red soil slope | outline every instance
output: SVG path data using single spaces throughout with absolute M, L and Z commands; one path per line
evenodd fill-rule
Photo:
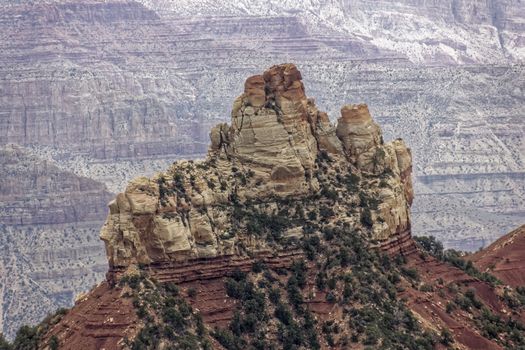
M 455 298 L 455 293 L 449 286 L 455 286 L 461 290 L 473 289 L 477 298 L 492 312 L 505 318 L 510 317 L 525 321 L 525 313 L 511 313 L 501 299 L 502 287 L 495 287 L 468 275 L 461 270 L 420 252 L 411 238 L 401 240 L 403 249 L 387 246 L 386 252 L 403 251 L 407 261 L 406 268 L 416 269 L 420 278 L 420 283 L 413 285 L 407 281 L 402 282 L 404 288 L 398 297 L 406 299 L 409 308 L 415 313 L 421 324 L 438 332 L 445 328 L 451 331 L 459 349 L 472 349 L 495 350 L 502 349 L 497 343 L 482 336 L 473 319 L 473 314 L 459 309 L 446 313 L 446 304 Z M 62 349 L 120 349 L 125 338 L 133 338 L 141 326 L 130 299 L 123 296 L 124 290 L 117 286 L 111 288 L 110 283 L 104 282 L 77 303 L 58 324 L 51 328 L 46 337 L 45 345 L 52 335 L 56 335 L 61 341 Z M 251 259 L 219 259 L 211 264 L 198 260 L 187 266 L 157 266 L 149 272 L 160 281 L 173 281 L 177 283 L 190 304 L 202 314 L 204 322 L 209 328 L 227 326 L 232 317 L 236 302 L 227 296 L 224 281 L 231 269 L 249 270 Z M 317 291 L 316 296 L 307 303 L 309 307 L 319 320 L 342 320 L 342 308 L 337 304 L 327 304 L 324 293 Z M 286 267 L 297 253 L 289 253 L 263 258 L 269 265 L 275 267 Z M 316 267 L 311 263 L 306 291 L 314 291 Z M 512 232 L 506 239 L 514 234 L 512 242 L 525 243 L 522 226 L 521 233 Z M 513 261 L 525 261 L 511 248 L 509 253 Z M 195 297 L 188 297 L 190 287 L 198 292 Z M 107 274 L 109 280 L 116 278 L 119 272 Z M 213 340 L 214 349 L 222 349 L 220 345 Z M 432 286 L 430 292 L 421 286 Z M 478 256 L 493 256 L 489 254 L 483 255 L 478 252 Z M 516 276 L 512 281 L 518 281 Z M 523 249 L 516 252 L 523 253 Z
M 130 298 L 124 298 L 122 288 L 111 287 L 108 282 L 103 282 L 85 296 L 80 298 L 75 305 L 47 334 L 40 348 L 45 348 L 51 336 L 56 334 L 61 340 L 61 349 L 81 350 L 119 349 L 124 339 L 134 337 L 141 325 L 137 317 L 135 309 Z
M 488 271 L 505 283 L 514 287 L 521 286 L 525 286 L 525 224 L 517 229 L 502 237 L 486 248 L 481 251 L 474 254 L 469 257 L 477 268 L 482 271 Z

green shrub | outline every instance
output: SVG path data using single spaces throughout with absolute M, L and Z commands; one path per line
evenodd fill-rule
M 36 350 L 38 346 L 38 342 L 39 338 L 37 330 L 37 327 L 33 327 L 25 325 L 18 330 L 15 339 L 13 343 L 13 348 L 17 350 Z
M 231 331 L 219 328 L 215 328 L 211 333 L 212 336 L 224 347 L 228 350 L 242 350 L 246 344 L 242 338 L 235 336 Z
M 0 350 L 12 350 L 11 344 L 5 339 L 2 333 L 0 333 Z
M 184 329 L 183 328 L 186 324 L 186 322 L 182 314 L 174 307 L 169 307 L 164 310 L 163 315 L 163 320 L 170 325 L 176 329 L 180 330 Z
M 415 236 L 414 239 L 419 245 L 419 246 L 433 256 L 441 260 L 443 259 L 443 254 L 444 250 L 443 248 L 443 244 L 436 239 L 435 237 L 431 236 Z
M 265 265 L 263 261 L 259 260 L 256 260 L 252 266 L 252 272 L 257 273 L 261 272 L 265 269 Z
M 197 294 L 197 290 L 193 287 L 190 287 L 188 290 L 188 297 L 193 298 L 195 298 Z
M 299 261 L 294 261 L 291 267 L 292 272 L 297 284 L 300 288 L 304 288 L 306 284 L 306 274 L 307 268 L 306 264 L 303 259 Z
M 446 305 L 446 312 L 450 314 L 451 313 L 456 309 L 456 305 L 452 302 L 448 302 Z
M 269 300 L 274 304 L 278 304 L 280 301 L 281 296 L 280 291 L 280 290 L 276 288 L 272 288 L 269 292 Z
M 290 303 L 296 308 L 294 309 L 299 309 L 300 307 L 303 303 L 303 297 L 299 288 L 298 283 L 296 277 L 292 275 L 289 279 L 287 283 L 287 290 L 288 296 Z
M 160 338 L 160 330 L 157 325 L 149 324 L 143 327 L 136 337 L 131 347 L 134 350 L 141 350 L 146 349 L 157 348 Z
M 58 350 L 59 348 L 59 341 L 56 335 L 54 335 L 50 337 L 49 344 L 48 343 L 50 350 Z
M 365 226 L 370 228 L 373 226 L 374 222 L 373 222 L 371 213 L 370 209 L 366 208 L 365 208 L 362 213 L 361 216 L 361 223 Z
M 310 211 L 307 216 L 309 220 L 314 221 L 317 219 L 317 213 L 314 211 Z
M 276 306 L 274 313 L 275 317 L 284 324 L 287 325 L 291 324 L 292 319 L 292 315 L 290 311 L 284 304 L 280 303 Z
M 329 303 L 335 303 L 337 300 L 337 298 L 334 292 L 333 291 L 329 291 L 326 296 L 326 301 Z
M 349 174 L 344 177 L 345 183 L 348 191 L 352 192 L 356 192 L 359 188 L 360 178 L 359 176 L 352 173 Z
M 455 342 L 451 333 L 448 329 L 444 328 L 441 332 L 441 338 L 440 342 L 444 345 L 447 346 Z
M 419 275 L 416 269 L 414 268 L 407 268 L 403 267 L 400 269 L 402 274 L 409 278 L 414 280 L 417 281 L 419 280 Z
M 173 296 L 177 296 L 179 293 L 179 289 L 177 285 L 173 282 L 168 282 L 164 284 L 164 288 L 167 293 L 173 295 Z

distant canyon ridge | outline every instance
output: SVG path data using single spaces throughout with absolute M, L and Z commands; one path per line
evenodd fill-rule
M 78 1 L 0 1 L 0 6 L 0 284 L 0 331 L 11 337 L 21 324 L 35 322 L 58 307 L 71 305 L 75 295 L 101 280 L 107 268 L 103 246 L 97 236 L 107 212 L 106 203 L 134 177 L 160 171 L 179 158 L 202 158 L 208 149 L 209 131 L 213 125 L 230 119 L 232 101 L 242 90 L 244 79 L 276 63 L 294 62 L 304 75 L 309 95 L 318 97 L 315 102 L 333 121 L 340 117 L 339 105 L 366 102 L 388 141 L 401 134 L 414 154 L 414 200 L 411 232 L 415 235 L 434 235 L 448 247 L 473 251 L 525 222 L 525 90 L 525 3 L 513 1 L 346 1 L 335 4 L 324 1 L 210 1 L 204 0 Z

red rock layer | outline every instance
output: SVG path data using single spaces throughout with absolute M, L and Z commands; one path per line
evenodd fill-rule
M 399 296 L 406 299 L 408 307 L 415 312 L 423 325 L 438 332 L 445 328 L 452 332 L 457 344 L 467 349 L 497 350 L 502 349 L 497 343 L 482 336 L 477 329 L 470 313 L 457 309 L 450 313 L 446 312 L 446 304 L 456 296 L 447 286 L 453 284 L 458 285 L 464 291 L 471 288 L 475 290 L 475 295 L 488 308 L 505 319 L 512 316 L 525 322 L 525 314 L 511 314 L 498 296 L 498 289 L 466 274 L 461 270 L 428 256 L 423 256 L 411 238 L 409 232 L 404 232 L 381 248 L 392 256 L 401 251 L 407 260 L 407 268 L 415 268 L 418 272 L 421 283 L 433 286 L 434 290 L 426 292 L 405 282 L 404 289 Z M 302 258 L 302 251 L 274 254 L 265 251 L 254 257 L 237 257 L 233 256 L 209 259 L 196 259 L 175 265 L 159 264 L 150 266 L 150 274 L 162 282 L 171 281 L 176 282 L 189 303 L 201 314 L 206 325 L 211 328 L 216 326 L 226 327 L 232 319 L 237 301 L 227 296 L 224 280 L 233 270 L 250 271 L 255 261 L 262 261 L 271 268 L 288 267 L 294 260 Z M 73 308 L 47 335 L 47 340 L 51 335 L 58 334 L 65 349 L 117 349 L 125 337 L 132 338 L 139 326 L 130 298 L 121 298 L 122 288 L 110 287 L 111 283 L 104 282 Z M 329 320 L 338 320 L 343 322 L 343 309 L 338 303 L 333 304 L 326 302 L 326 293 L 315 289 L 315 275 L 317 271 L 315 264 L 311 262 L 305 292 L 312 296 L 307 303 L 309 308 L 320 321 Z M 108 273 L 109 281 L 114 281 L 122 271 L 114 270 Z M 276 275 L 284 285 L 287 277 Z M 190 298 L 189 289 L 194 289 L 197 293 Z M 219 345 L 214 343 L 214 347 L 221 349 Z
M 262 252 L 252 257 L 226 256 L 211 258 L 191 259 L 185 262 L 153 264 L 148 266 L 148 273 L 159 282 L 175 282 L 186 294 L 188 302 L 201 313 L 204 321 L 210 328 L 217 326 L 226 327 L 232 319 L 237 300 L 228 297 L 224 284 L 225 278 L 237 270 L 245 272 L 250 272 L 255 261 L 261 261 L 268 267 L 273 269 L 290 267 L 294 260 L 304 259 L 303 252 L 298 250 L 276 253 Z M 120 269 L 112 269 L 108 274 L 108 280 L 112 285 L 124 271 Z M 193 289 L 197 292 L 195 297 L 188 297 L 188 289 Z
M 410 230 L 406 230 L 396 234 L 388 239 L 383 241 L 379 244 L 379 248 L 385 253 L 390 256 L 403 255 L 409 255 L 417 250 L 415 243 L 412 238 Z
M 120 348 L 124 338 L 132 338 L 138 330 L 139 324 L 131 298 L 123 298 L 121 294 L 122 288 L 112 288 L 107 282 L 103 282 L 93 290 L 84 298 L 79 300 L 73 309 L 68 312 L 57 325 L 53 327 L 47 335 L 45 341 L 41 343 L 41 347 L 45 348 L 51 336 L 56 335 L 60 340 L 60 350 L 85 350 L 116 349 Z
M 275 253 L 269 252 L 261 252 L 252 257 L 231 255 L 208 258 L 189 259 L 184 262 L 167 262 L 148 265 L 147 270 L 150 276 L 161 282 L 168 282 L 183 283 L 221 278 L 230 275 L 233 271 L 238 270 L 245 272 L 249 272 L 256 261 L 260 261 L 270 268 L 285 268 L 290 266 L 294 260 L 298 260 L 303 258 L 303 252 L 296 249 L 292 251 Z M 119 277 L 126 269 L 114 267 L 107 274 L 108 282 L 115 283 Z
M 502 301 L 498 295 L 500 291 L 495 287 L 468 275 L 461 270 L 428 255 L 424 257 L 418 250 L 407 256 L 407 267 L 416 269 L 423 283 L 434 286 L 434 292 L 426 292 L 412 288 L 407 288 L 400 296 L 406 298 L 409 308 L 419 315 L 423 322 L 432 328 L 440 329 L 447 328 L 452 332 L 457 342 L 469 349 L 503 349 L 497 343 L 481 336 L 474 326 L 471 314 L 464 311 L 459 308 L 450 313 L 446 312 L 446 304 L 454 299 L 454 293 L 449 290 L 447 286 L 451 284 L 457 284 L 463 291 L 473 289 L 477 298 L 495 314 L 500 315 L 504 320 L 511 316 L 520 320 L 525 320 L 525 313 L 511 314 L 507 307 Z M 441 279 L 444 283 L 438 283 Z
M 525 256 L 523 253 L 525 250 L 525 224 L 517 229 L 502 237 L 483 250 L 472 255 L 469 258 L 480 271 L 487 271 L 494 275 L 502 281 L 507 284 L 514 287 L 521 286 L 525 286 Z

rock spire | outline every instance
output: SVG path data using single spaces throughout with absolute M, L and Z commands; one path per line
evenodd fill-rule
M 366 215 L 372 240 L 386 240 L 410 228 L 409 209 L 412 199 L 410 151 L 400 139 L 384 144 L 379 126 L 373 121 L 366 105 L 345 105 L 336 126 L 332 125 L 326 113 L 318 110 L 313 99 L 307 98 L 300 71 L 292 64 L 280 64 L 272 67 L 262 74 L 250 77 L 246 80 L 243 93 L 233 103 L 230 126 L 225 123 L 215 126 L 210 133 L 211 142 L 206 161 L 178 161 L 167 171 L 150 179 L 144 177 L 133 180 L 125 190 L 110 203 L 110 214 L 100 236 L 105 241 L 110 267 L 123 267 L 136 263 L 146 264 L 203 257 L 238 254 L 274 249 L 278 244 L 259 237 L 258 228 L 237 215 L 241 209 L 253 205 L 264 208 L 264 215 L 272 215 L 282 200 L 298 202 L 297 206 L 308 206 L 309 200 L 329 191 L 333 199 L 338 198 L 335 216 L 340 220 L 352 222 L 359 227 L 359 215 Z M 298 238 L 303 235 L 303 224 L 297 222 L 283 230 L 284 237 Z M 340 189 L 341 182 L 349 179 L 361 184 Z M 367 207 L 349 215 L 349 207 Z

